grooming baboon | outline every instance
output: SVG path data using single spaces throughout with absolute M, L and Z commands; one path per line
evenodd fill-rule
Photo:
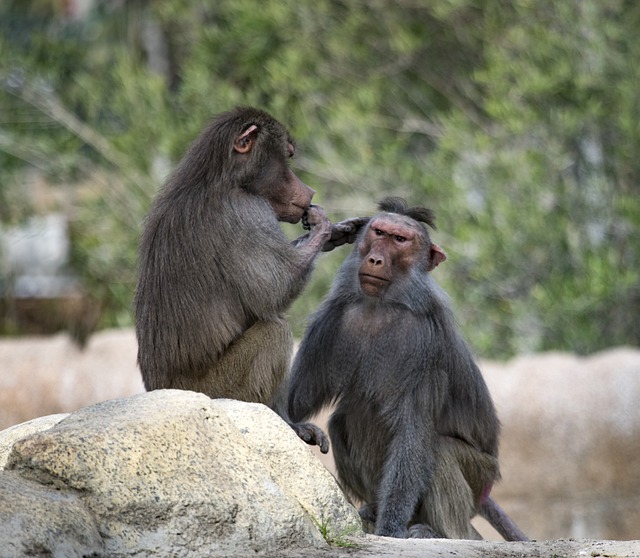
M 294 152 L 293 141 L 285 127 L 263 111 L 251 108 L 239 108 L 216 117 L 192 144 L 152 205 L 140 241 L 139 278 L 135 301 L 136 329 L 139 346 L 138 361 L 147 390 L 173 388 L 202 392 L 214 398 L 226 397 L 272 405 L 286 418 L 286 412 L 275 401 L 289 368 L 292 345 L 291 331 L 282 314 L 304 287 L 319 252 L 352 240 L 363 221 L 355 219 L 332 226 L 321 208 L 309 205 L 315 192 L 299 180 L 287 165 Z M 303 217 L 310 232 L 289 243 L 277 221 L 296 223 Z M 308 443 L 318 443 L 326 452 L 327 444 L 321 431 L 312 425 L 292 425 Z
M 499 478 L 498 455 L 499 422 L 488 389 L 465 341 L 457 330 L 446 296 L 429 273 L 446 258 L 444 252 L 431 241 L 423 222 L 434 228 L 434 212 L 424 208 L 410 208 L 399 198 L 386 198 L 380 205 L 381 212 L 361 231 L 353 251 L 340 268 L 331 292 L 311 321 L 295 359 L 290 380 L 289 415 L 298 422 L 312 416 L 325 405 L 335 402 L 335 408 L 328 425 L 340 483 L 348 494 L 365 504 L 361 510 L 363 519 L 375 525 L 375 534 L 396 537 L 480 538 L 469 521 L 478 512 L 487 517 L 505 538 L 521 540 L 526 538 L 488 495 L 494 482 Z

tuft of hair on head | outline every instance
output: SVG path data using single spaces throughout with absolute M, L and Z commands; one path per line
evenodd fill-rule
M 379 202 L 378 207 L 380 211 L 405 215 L 417 221 L 425 223 L 433 229 L 436 230 L 435 219 L 435 212 L 428 208 L 417 206 L 409 207 L 407 203 L 403 198 L 397 197 L 389 196 Z

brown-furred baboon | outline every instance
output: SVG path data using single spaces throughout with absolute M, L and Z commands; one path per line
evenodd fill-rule
M 340 268 L 331 291 L 309 324 L 293 365 L 288 398 L 289 417 L 298 422 L 312 416 L 325 405 L 336 403 L 328 425 L 339 480 L 346 493 L 365 504 L 361 510 L 362 519 L 373 524 L 376 534 L 395 537 L 420 537 L 479 538 L 470 521 L 479 512 L 508 540 L 527 539 L 488 495 L 494 482 L 499 479 L 498 452 L 499 423 L 490 394 L 469 349 L 458 330 L 446 296 L 429 273 L 446 258 L 443 250 L 431 241 L 425 224 L 435 228 L 433 211 L 418 207 L 409 208 L 401 198 L 387 198 L 380 203 L 380 211 L 360 232 L 353 250 Z
M 200 391 L 215 399 L 224 397 L 269 404 L 286 419 L 286 409 L 278 402 L 290 363 L 293 336 L 283 314 L 304 287 L 319 252 L 352 240 L 364 221 L 355 219 L 332 225 L 321 208 L 310 204 L 314 191 L 299 180 L 287 163 L 296 150 L 287 129 L 263 110 L 240 107 L 215 117 L 190 147 L 153 202 L 146 221 L 139 248 L 139 278 L 134 302 L 138 345 L 138 362 L 147 390 L 171 388 Z M 327 450 L 327 442 L 321 430 L 312 425 L 292 425 L 302 438 Z M 309 232 L 290 243 L 277 222 L 298 223 L 303 217 Z

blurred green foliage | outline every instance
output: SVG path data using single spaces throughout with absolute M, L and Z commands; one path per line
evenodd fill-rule
M 212 115 L 238 104 L 260 106 L 288 125 L 300 145 L 295 170 L 318 191 L 315 201 L 324 206 L 333 220 L 371 213 L 382 195 L 401 195 L 437 210 L 439 229 L 433 236 L 450 257 L 435 273 L 452 298 L 462 327 L 478 354 L 503 358 L 521 351 L 562 349 L 585 353 L 612 345 L 640 343 L 640 64 L 640 4 L 631 0 L 558 2 L 549 0 L 442 0 L 278 1 L 96 0 L 80 18 L 64 11 L 72 3 L 50 0 L 6 0 L 0 8 L 0 219 L 7 225 L 43 209 L 25 186 L 35 169 L 59 195 L 52 204 L 66 212 L 71 222 L 75 268 L 103 307 L 102 326 L 131 324 L 130 302 L 135 283 L 137 238 L 151 198 L 188 144 Z M 311 284 L 290 312 L 296 334 L 327 289 L 346 249 L 321 257 Z

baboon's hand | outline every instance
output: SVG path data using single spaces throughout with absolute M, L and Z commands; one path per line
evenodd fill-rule
M 328 453 L 329 447 L 329 437 L 317 426 L 311 423 L 294 423 L 290 425 L 301 439 L 310 445 L 315 445 L 319 446 L 321 452 L 324 454 Z
M 304 229 L 309 230 L 319 225 L 330 224 L 328 219 L 323 208 L 315 204 L 311 204 L 304 213 L 302 219 L 302 224 Z
M 326 252 L 344 244 L 352 244 L 356 239 L 359 231 L 363 226 L 367 224 L 370 219 L 369 217 L 359 217 L 345 220 L 338 223 L 331 223 L 331 235 L 321 250 Z

